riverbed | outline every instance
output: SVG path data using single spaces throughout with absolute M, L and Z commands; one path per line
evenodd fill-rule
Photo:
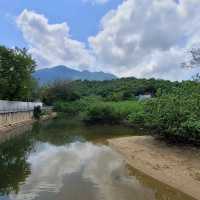
M 111 126 L 107 125 L 101 125 L 87 126 L 74 119 L 56 119 L 40 123 L 36 123 L 22 134 L 17 134 L 8 140 L 4 141 L 0 144 L 0 200 L 81 200 L 179 200 L 193 200 L 193 198 L 155 180 L 132 168 L 125 162 L 123 157 L 109 146 L 108 147 L 107 139 L 129 136 L 135 136 L 142 135 L 141 131 L 136 130 L 118 125 Z

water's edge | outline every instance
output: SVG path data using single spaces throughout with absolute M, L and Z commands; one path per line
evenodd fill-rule
M 119 125 L 96 125 L 88 126 L 74 119 L 62 119 L 57 118 L 20 127 L 18 130 L 14 129 L 10 137 L 4 142 L 0 143 L 0 154 L 1 158 L 0 163 L 0 200 L 28 200 L 42 200 L 67 199 L 72 200 L 76 199 L 85 200 L 91 199 L 96 200 L 158 200 L 166 199 L 173 200 L 192 200 L 194 199 L 145 175 L 129 166 L 129 162 L 126 161 L 123 156 L 114 149 L 109 146 L 108 141 L 133 136 L 137 137 L 141 135 L 140 131 L 132 128 Z
M 156 147 L 157 148 L 153 149 L 152 141 L 155 140 L 152 136 L 135 136 L 131 137 L 126 137 L 110 139 L 108 141 L 109 146 L 117 152 L 121 154 L 128 165 L 130 165 L 133 170 L 159 182 L 165 185 L 173 190 L 179 191 L 185 195 L 196 200 L 200 199 L 200 181 L 196 181 L 193 179 L 185 179 L 189 177 L 179 177 L 185 173 L 183 172 L 179 173 L 181 169 L 174 169 L 176 170 L 175 174 L 178 176 L 174 176 L 174 170 L 173 166 L 170 167 L 166 166 L 168 172 L 169 173 L 165 174 L 165 170 L 159 169 L 160 163 L 164 163 L 163 158 L 159 160 L 157 157 L 153 160 L 154 164 L 150 162 L 148 164 L 148 158 L 145 159 L 144 154 L 145 153 L 141 154 L 138 160 L 137 157 L 138 152 L 146 151 L 146 155 L 152 154 L 156 155 L 156 150 L 158 154 L 165 153 L 165 149 Z M 134 141 L 144 143 L 144 145 L 148 147 L 141 150 L 141 148 L 133 143 L 131 140 Z M 129 150 L 134 147 L 134 151 L 130 152 Z M 168 177 L 171 173 L 171 178 Z M 170 156 L 168 151 L 169 158 Z M 188 169 L 189 174 L 189 166 Z M 166 162 L 167 164 L 167 159 Z

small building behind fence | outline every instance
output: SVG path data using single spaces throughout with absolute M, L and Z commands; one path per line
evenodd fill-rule
M 138 100 L 141 101 L 145 100 L 153 98 L 152 97 L 152 95 L 150 94 L 141 94 L 138 96 Z

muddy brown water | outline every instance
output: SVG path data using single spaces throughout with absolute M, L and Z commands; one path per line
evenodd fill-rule
M 106 144 L 106 139 L 116 137 L 135 135 L 141 134 L 140 132 L 127 127 L 102 125 L 86 126 L 74 119 L 56 119 L 40 124 L 35 124 L 23 134 L 18 135 L 0 143 L 0 200 L 192 200 L 192 198 L 170 187 L 156 181 L 129 167 L 124 161 L 122 157 L 108 146 Z

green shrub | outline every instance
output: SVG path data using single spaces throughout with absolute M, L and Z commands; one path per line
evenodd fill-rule
M 147 102 L 145 107 L 150 117 L 147 122 L 150 127 L 155 128 L 160 134 L 172 139 L 174 138 L 187 141 L 194 140 L 200 140 L 200 84 L 197 83 L 195 84 L 191 82 L 186 82 L 181 85 L 181 87 L 172 90 L 170 94 L 165 94 L 151 100 Z
M 145 125 L 146 115 L 143 111 L 139 111 L 141 112 L 132 112 L 132 113 L 128 115 L 128 122 L 133 125 L 140 125 L 144 126 Z
M 100 122 L 103 123 L 115 123 L 120 121 L 120 117 L 112 106 L 101 103 L 99 104 L 92 105 L 91 108 L 90 106 L 86 112 L 85 118 L 83 119 L 87 122 L 94 123 Z
M 122 102 L 100 102 L 92 104 L 89 106 L 85 114 L 84 119 L 85 121 L 93 123 L 101 122 L 106 123 L 117 123 L 122 122 L 128 120 L 128 116 L 133 112 L 137 112 L 142 111 L 143 107 L 143 106 L 140 102 L 134 101 L 124 101 Z
M 45 104 L 50 106 L 54 104 L 59 101 L 64 101 L 62 102 L 71 101 L 75 101 L 80 99 L 80 97 L 78 93 L 72 88 L 71 89 L 70 82 L 68 81 L 55 81 L 49 85 L 45 85 L 40 88 L 40 97 Z
M 134 101 L 107 102 L 103 101 L 102 102 L 102 98 L 96 97 L 97 96 L 93 96 L 89 97 L 86 97 L 82 99 L 76 101 L 68 102 L 64 102 L 62 101 L 55 103 L 54 108 L 56 112 L 64 113 L 70 115 L 80 115 L 83 120 L 88 123 L 117 123 L 125 121 L 127 121 L 131 113 L 142 113 L 143 109 L 144 109 L 143 104 L 142 102 Z
M 66 113 L 64 114 L 72 115 L 76 115 L 80 112 L 81 106 L 80 102 L 79 101 L 75 101 L 73 102 L 56 102 L 54 106 L 54 110 L 57 112 Z

